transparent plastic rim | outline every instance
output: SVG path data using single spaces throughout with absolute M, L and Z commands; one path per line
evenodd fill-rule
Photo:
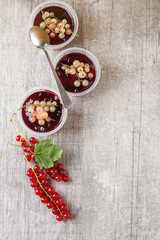
M 40 4 L 32 11 L 30 18 L 30 27 L 32 27 L 34 22 L 34 20 L 37 14 L 40 10 L 40 8 L 43 8 L 48 7 L 53 5 L 54 6 L 62 7 L 64 9 L 70 14 L 73 19 L 74 25 L 74 30 L 71 37 L 68 40 L 63 43 L 57 45 L 53 45 L 49 44 L 47 48 L 52 50 L 56 50 L 60 49 L 64 47 L 72 41 L 76 35 L 78 30 L 78 24 L 79 26 L 78 18 L 76 13 L 72 7 L 66 3 L 58 0 L 49 0 L 51 1 L 47 1 Z
M 94 82 L 91 86 L 91 87 L 86 90 L 82 92 L 77 93 L 73 93 L 68 91 L 66 92 L 72 96 L 81 96 L 85 95 L 89 93 L 95 88 L 98 83 L 100 79 L 101 74 L 101 70 L 99 62 L 97 58 L 89 51 L 85 49 L 81 48 L 73 47 L 74 48 L 69 48 L 62 51 L 56 56 L 53 63 L 55 68 L 60 59 L 66 55 L 66 54 L 73 53 L 81 53 L 88 57 L 93 63 L 95 67 L 96 73 L 96 77 Z
M 24 128 L 29 132 L 35 135 L 40 136 L 48 136 L 53 134 L 60 130 L 63 126 L 66 121 L 68 113 L 68 110 L 63 107 L 62 115 L 61 120 L 61 121 L 57 127 L 51 131 L 42 133 L 31 130 L 25 123 L 22 117 L 22 109 L 18 111 L 18 118 L 23 128 Z M 58 92 L 55 90 L 51 88 L 47 87 L 38 87 L 36 88 L 32 88 L 31 90 L 27 91 L 27 92 L 21 101 L 21 105 L 20 103 L 19 108 L 22 107 L 22 106 L 24 102 L 27 98 L 28 97 L 32 94 L 39 91 L 47 91 L 45 90 L 52 91 L 50 92 L 57 94 L 62 104 L 62 101 L 60 97 Z

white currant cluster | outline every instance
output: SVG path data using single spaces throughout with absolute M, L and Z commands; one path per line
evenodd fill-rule
M 48 114 L 49 110 L 51 112 L 55 112 L 56 110 L 57 102 L 55 101 L 51 102 L 51 101 L 46 102 L 44 101 L 39 102 L 37 99 L 35 102 L 34 100 L 34 105 L 29 106 L 28 109 L 27 109 L 31 116 L 30 115 L 29 121 L 33 123 L 37 121 L 38 121 L 38 124 L 42 126 L 43 124 L 44 126 L 45 122 L 49 122 L 54 119 L 51 119 Z
M 78 78 L 79 79 L 74 81 L 74 86 L 76 87 L 80 87 L 82 82 L 83 87 L 84 86 L 85 87 L 89 85 L 89 81 L 86 79 L 84 79 L 88 76 L 89 79 L 92 79 L 94 75 L 90 71 L 90 65 L 87 63 L 81 62 L 78 60 L 74 60 L 73 63 L 74 64 L 70 66 L 63 64 L 62 65 L 62 70 L 64 70 L 66 74 L 70 74 L 72 75 L 76 74 Z
M 66 19 L 61 20 L 63 21 L 57 19 L 54 14 L 53 12 L 42 12 L 42 17 L 44 21 L 42 22 L 41 22 L 39 26 L 44 29 L 47 33 L 48 34 L 49 34 L 51 38 L 54 38 L 57 33 L 60 39 L 64 39 L 67 34 L 68 36 L 72 34 L 72 31 L 70 27 L 70 24 L 68 24 Z

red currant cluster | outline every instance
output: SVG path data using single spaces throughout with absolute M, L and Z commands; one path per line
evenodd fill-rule
M 30 145 L 32 146 L 28 146 L 26 141 L 23 139 L 21 140 L 21 136 L 19 134 L 16 138 L 16 141 L 20 142 L 21 141 L 21 146 L 23 147 L 23 151 L 24 153 L 28 153 L 26 156 L 27 160 L 30 162 L 32 160 L 36 161 L 35 160 L 34 151 L 34 147 L 35 145 L 39 143 L 36 139 L 37 138 L 31 137 L 29 140 L 29 142 L 34 145 L 34 146 Z
M 30 167 L 27 171 L 27 175 L 29 178 L 31 187 L 35 189 L 35 194 L 39 196 L 41 198 L 41 202 L 47 204 L 48 209 L 52 209 L 52 213 L 57 216 L 56 217 L 57 221 L 62 221 L 63 217 L 65 219 L 69 219 L 70 215 L 67 211 L 67 205 L 63 203 L 63 202 L 59 195 L 52 186 L 49 185 L 49 181 L 46 177 L 46 173 L 50 175 L 52 179 L 54 179 L 59 182 L 63 179 L 63 181 L 68 182 L 70 178 L 66 175 L 66 171 L 63 167 L 61 163 L 54 162 L 54 167 L 52 167 L 52 168 L 40 170 L 40 167 L 37 165 L 35 165 L 33 171 Z M 39 143 L 36 139 L 36 138 L 32 137 L 28 140 L 32 145 L 28 146 L 26 140 L 22 139 L 20 135 L 19 134 L 16 138 L 16 140 L 22 144 L 20 144 L 23 148 L 23 152 L 26 153 L 25 158 L 29 163 L 33 159 L 35 162 L 34 150 L 35 145 Z M 45 173 L 43 170 L 47 172 Z
M 35 194 L 39 196 L 41 198 L 41 202 L 47 204 L 48 209 L 52 209 L 52 213 L 57 216 L 56 217 L 57 221 L 61 221 L 64 217 L 64 219 L 68 219 L 70 218 L 70 214 L 67 211 L 67 205 L 65 205 L 60 197 L 60 196 L 57 192 L 56 193 L 54 188 L 48 184 L 48 180 L 46 177 L 46 173 L 41 170 L 40 169 L 38 165 L 35 165 L 34 170 L 41 184 L 47 193 L 47 196 L 46 194 L 42 189 L 39 184 L 31 168 L 29 168 L 27 172 L 27 176 L 28 176 L 30 181 L 31 181 L 30 185 L 34 188 L 35 192 Z
M 57 180 L 55 181 L 59 182 L 63 180 L 64 182 L 68 182 L 69 181 L 69 177 L 66 175 L 66 171 L 67 170 L 63 169 L 63 165 L 61 163 L 55 162 L 54 165 L 54 167 L 47 169 L 46 168 L 46 173 L 52 177 L 50 178 Z

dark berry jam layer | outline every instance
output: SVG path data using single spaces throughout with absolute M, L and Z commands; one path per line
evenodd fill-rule
M 54 13 L 55 18 L 58 19 L 58 22 L 63 21 L 63 19 L 67 20 L 67 24 L 71 25 L 70 26 L 69 28 L 73 33 L 74 29 L 74 22 L 72 16 L 64 9 L 60 7 L 52 6 L 48 7 L 47 7 L 43 9 L 42 9 L 43 13 L 47 12 L 50 13 Z M 54 35 L 52 31 L 51 30 L 49 34 L 50 38 L 50 44 L 53 45 L 57 45 L 63 43 L 69 39 L 72 35 L 72 34 L 69 35 L 63 33 L 62 35 L 64 34 L 64 37 L 60 38 L 58 33 L 53 37 L 50 36 L 50 34 L 51 32 Z M 40 23 L 44 22 L 44 19 L 42 17 L 42 12 L 40 11 L 39 11 L 35 18 L 34 22 L 34 26 L 40 26 Z M 43 29 L 47 30 L 45 29 L 49 30 L 49 28 L 47 26 Z M 54 27 L 53 30 L 55 30 Z M 54 18 L 53 16 L 52 18 Z
M 79 53 L 71 53 L 64 56 L 64 57 L 60 59 L 56 66 L 56 71 L 66 91 L 74 93 L 77 93 L 82 92 L 90 88 L 94 82 L 96 77 L 96 72 L 95 67 L 93 63 L 86 55 Z M 69 67 L 71 73 L 73 74 L 71 74 L 67 72 Z M 80 65 L 78 66 L 77 64 L 77 60 L 79 61 Z M 64 69 L 66 65 L 67 67 L 67 69 L 65 71 Z M 85 65 L 90 65 L 85 68 L 84 64 Z M 83 72 L 86 76 L 84 78 L 83 76 Z M 74 67 L 74 62 L 75 64 L 76 67 Z M 74 68 L 74 70 L 72 70 L 70 69 Z M 74 71 L 76 71 L 75 75 L 74 72 Z M 80 75 L 82 75 L 82 79 L 81 77 Z M 79 68 L 81 71 L 80 73 Z M 81 69 L 80 69 L 79 67 L 81 67 Z M 86 68 L 86 73 L 85 71 Z
M 57 128 L 61 121 L 63 107 L 58 96 L 54 93 L 50 91 L 46 90 L 44 91 L 39 91 L 32 94 L 24 101 L 23 106 L 27 105 L 31 105 L 23 108 L 22 109 L 22 117 L 24 122 L 27 126 L 27 127 L 36 132 L 40 132 L 44 133 L 45 132 L 49 132 Z M 39 104 L 41 106 L 31 106 L 36 102 L 37 102 L 41 103 L 42 101 L 46 103 L 50 103 L 51 104 L 56 102 L 55 108 L 52 104 L 50 107 L 44 107 Z M 44 112 L 39 112 L 45 117 L 39 118 L 38 115 L 39 114 L 37 111 L 41 110 L 37 108 L 42 108 Z M 52 111 L 49 110 L 51 109 Z

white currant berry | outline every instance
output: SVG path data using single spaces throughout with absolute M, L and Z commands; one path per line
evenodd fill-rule
M 37 115 L 37 112 L 35 111 L 34 111 L 30 114 L 34 117 L 38 116 Z
M 58 27 L 60 28 L 64 28 L 64 24 L 65 25 L 63 22 L 59 22 L 61 23 L 58 23 Z
M 83 86 L 88 86 L 89 84 L 88 80 L 83 80 L 82 83 Z
M 64 19 L 61 21 L 65 24 L 68 22 L 66 21 L 68 20 Z
M 57 106 L 57 102 L 55 100 L 54 102 L 53 100 L 52 105 Z
M 77 87 L 79 87 L 81 84 L 79 80 L 75 80 L 74 82 L 74 86 Z
M 47 10 L 44 14 L 47 16 L 45 17 L 49 17 L 49 12 Z
M 50 32 L 50 30 L 49 29 L 45 29 L 45 30 L 47 33 L 48 35 Z
M 29 118 L 29 121 L 33 123 L 36 121 L 36 118 L 33 116 Z
M 43 18 L 45 20 L 47 17 L 44 13 L 42 16 L 42 20 Z
M 61 70 L 66 70 L 67 67 L 63 65 L 61 68 L 63 69 Z
M 50 112 L 55 112 L 56 108 L 55 106 L 51 106 L 50 108 Z
M 72 30 L 71 29 L 67 29 L 66 32 L 67 35 L 71 35 L 72 34 Z
M 49 110 L 49 106 L 45 106 L 44 109 L 44 111 L 48 112 Z
M 43 108 L 39 106 L 36 108 L 37 113 L 38 112 L 39 113 L 43 111 Z
M 54 17 L 51 21 L 51 22 L 56 24 L 57 23 L 57 19 L 55 18 Z
M 72 64 L 70 67 L 71 68 L 75 68 Z
M 61 28 L 60 31 L 61 33 L 65 33 L 65 29 L 63 28 Z
M 78 60 L 74 60 L 73 62 L 73 66 L 77 68 L 78 66 L 79 68 L 80 62 Z
M 44 29 L 46 26 L 45 22 L 41 22 L 39 26 Z
M 65 27 L 66 29 L 70 28 L 70 24 L 66 24 Z
M 51 18 L 47 18 L 46 21 L 47 24 L 51 24 L 51 20 L 53 20 Z
M 52 23 L 48 26 L 53 30 L 55 28 L 55 24 L 53 23 Z
M 48 116 L 46 119 L 47 122 L 50 122 L 51 120 L 50 116 L 49 118 Z
M 83 68 L 82 67 L 78 67 L 77 70 L 78 72 L 82 72 L 83 70 Z
M 42 115 L 42 118 L 45 119 L 48 117 L 48 113 L 46 112 L 45 111 Z
M 37 101 L 36 99 L 34 102 L 35 105 L 38 105 L 39 103 L 38 99 Z
M 64 39 L 65 38 L 65 34 L 64 33 L 60 33 L 59 36 L 60 39 Z
M 40 102 L 41 106 L 45 106 L 46 104 L 46 102 L 44 101 L 42 101 Z
M 38 124 L 42 126 L 43 125 L 45 124 L 45 120 L 44 119 L 40 119 L 38 122 Z
M 47 101 L 47 105 L 50 106 L 51 106 L 52 102 L 51 101 Z
M 85 67 L 84 71 L 85 69 L 85 73 L 86 71 L 87 73 L 91 70 L 90 69 L 89 67 Z
M 89 68 L 91 66 L 87 63 L 86 62 L 85 67 Z
M 85 78 L 86 74 L 84 71 L 82 71 L 78 73 L 79 78 Z
M 34 106 L 29 106 L 28 111 L 28 112 L 32 113 L 34 110 Z
M 73 68 L 70 69 L 70 74 L 74 75 L 75 73 L 76 75 L 76 70 Z
M 90 79 L 93 78 L 93 73 L 88 73 L 88 76 Z
M 80 62 L 80 67 L 84 67 L 84 63 L 82 62 Z
M 54 38 L 56 36 L 54 32 L 51 32 L 50 35 L 51 38 Z
M 54 13 L 52 12 L 50 12 L 49 15 L 50 17 L 54 17 Z
M 43 118 L 42 115 L 42 113 L 38 113 L 37 116 L 37 118 L 38 120 Z
M 59 33 L 60 31 L 59 27 L 56 27 L 55 29 L 55 33 Z
M 70 68 L 66 68 L 65 73 L 69 74 L 71 69 Z

